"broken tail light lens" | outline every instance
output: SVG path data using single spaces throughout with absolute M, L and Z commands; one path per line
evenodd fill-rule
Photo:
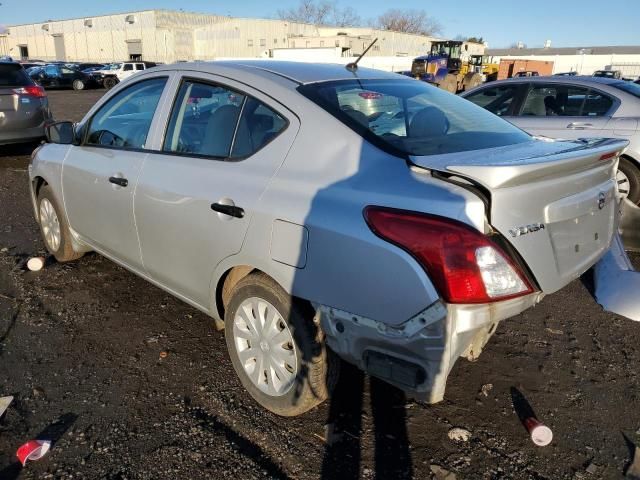
M 443 217 L 381 207 L 366 207 L 365 218 L 369 226 L 375 234 L 407 251 L 422 265 L 440 294 L 447 303 L 464 304 L 488 303 L 533 293 L 533 289 L 524 276 L 499 246 L 487 236 L 461 222 Z

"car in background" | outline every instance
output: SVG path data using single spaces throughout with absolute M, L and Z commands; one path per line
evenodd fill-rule
M 263 60 L 166 65 L 135 74 L 102 97 L 80 123 L 60 122 L 48 127 L 49 142 L 34 153 L 29 170 L 31 199 L 47 250 L 60 262 L 72 261 L 93 249 L 212 316 L 217 326 L 224 329 L 228 353 L 242 384 L 258 403 L 279 415 L 299 415 L 324 400 L 338 377 L 334 354 L 416 397 L 433 402 L 442 401 L 448 376 L 459 356 L 475 360 L 502 320 L 520 313 L 583 274 L 607 252 L 616 233 L 617 209 L 615 171 L 625 140 L 559 142 L 535 138 L 485 110 L 433 86 L 391 72 L 335 65 Z M 395 123 L 372 130 L 369 119 L 387 113 L 391 105 L 406 127 L 394 134 Z
M 503 118 L 533 135 L 564 139 L 613 137 L 630 141 L 629 147 L 619 161 L 618 180 L 620 194 L 636 204 L 640 204 L 640 85 L 612 78 L 582 76 L 566 77 L 551 76 L 523 79 L 512 79 L 502 80 L 490 85 L 484 85 L 464 93 L 461 96 Z
M 621 79 L 622 76 L 621 71 L 617 70 L 598 70 L 593 73 L 593 77 L 609 78 L 616 79 Z
M 46 88 L 71 88 L 78 91 L 96 85 L 90 76 L 76 69 L 67 66 L 63 64 L 49 64 L 30 72 L 31 78 L 39 84 Z
M 18 63 L 10 61 L 0 61 L 0 145 L 15 143 L 23 143 L 38 140 L 44 137 L 46 125 L 52 122 L 52 116 L 49 107 L 47 95 L 44 89 L 36 84 L 26 73 L 22 66 Z
M 120 82 L 128 78 L 134 74 L 156 66 L 157 64 L 153 62 L 139 61 L 131 61 L 127 62 L 120 62 L 111 64 L 106 68 L 102 70 L 97 70 L 91 73 L 92 79 L 98 84 L 103 86 L 107 89 L 110 89 L 114 87 Z

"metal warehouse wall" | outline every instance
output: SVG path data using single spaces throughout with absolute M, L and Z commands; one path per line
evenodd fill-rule
M 278 20 L 238 18 L 163 10 L 143 11 L 15 26 L 9 27 L 10 35 L 0 38 L 0 52 L 20 59 L 20 46 L 27 46 L 30 59 L 109 62 L 129 59 L 130 55 L 142 53 L 143 60 L 171 63 L 176 61 L 207 60 L 223 57 L 264 57 L 269 55 L 269 50 L 279 48 L 338 46 L 344 49 L 346 54 L 359 55 L 374 38 L 379 38 L 378 44 L 370 51 L 369 56 L 415 56 L 427 53 L 432 41 L 430 37 L 364 28 L 329 28 Z
M 46 60 L 109 61 L 128 59 L 128 41 L 141 41 L 153 47 L 151 52 L 155 53 L 155 20 L 153 10 L 130 14 L 114 15 L 48 22 L 28 25 L 12 26 L 8 38 L 10 46 L 10 55 L 20 58 L 20 45 L 27 45 L 30 58 Z M 59 48 L 62 42 L 64 49 Z M 56 51 L 56 37 L 58 47 Z
M 275 20 L 227 18 L 220 22 L 195 31 L 195 56 L 201 60 L 210 60 L 221 57 L 253 57 L 268 56 L 268 49 L 290 47 L 290 38 L 302 35 L 318 35 L 318 29 L 312 25 Z

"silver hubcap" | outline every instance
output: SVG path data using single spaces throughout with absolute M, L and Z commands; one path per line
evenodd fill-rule
M 628 178 L 622 170 L 618 169 L 616 175 L 616 179 L 620 196 L 624 199 L 628 197 L 630 190 L 630 182 Z
M 265 393 L 271 396 L 280 396 L 286 394 L 293 385 L 297 371 L 297 360 L 295 344 L 291 333 L 285 321 L 275 307 L 263 299 L 253 297 L 243 301 L 236 312 L 233 327 L 233 338 L 240 363 L 253 384 Z
M 61 232 L 58 217 L 52 203 L 47 198 L 43 198 L 40 203 L 40 221 L 45 241 L 51 252 L 57 252 L 61 243 Z

